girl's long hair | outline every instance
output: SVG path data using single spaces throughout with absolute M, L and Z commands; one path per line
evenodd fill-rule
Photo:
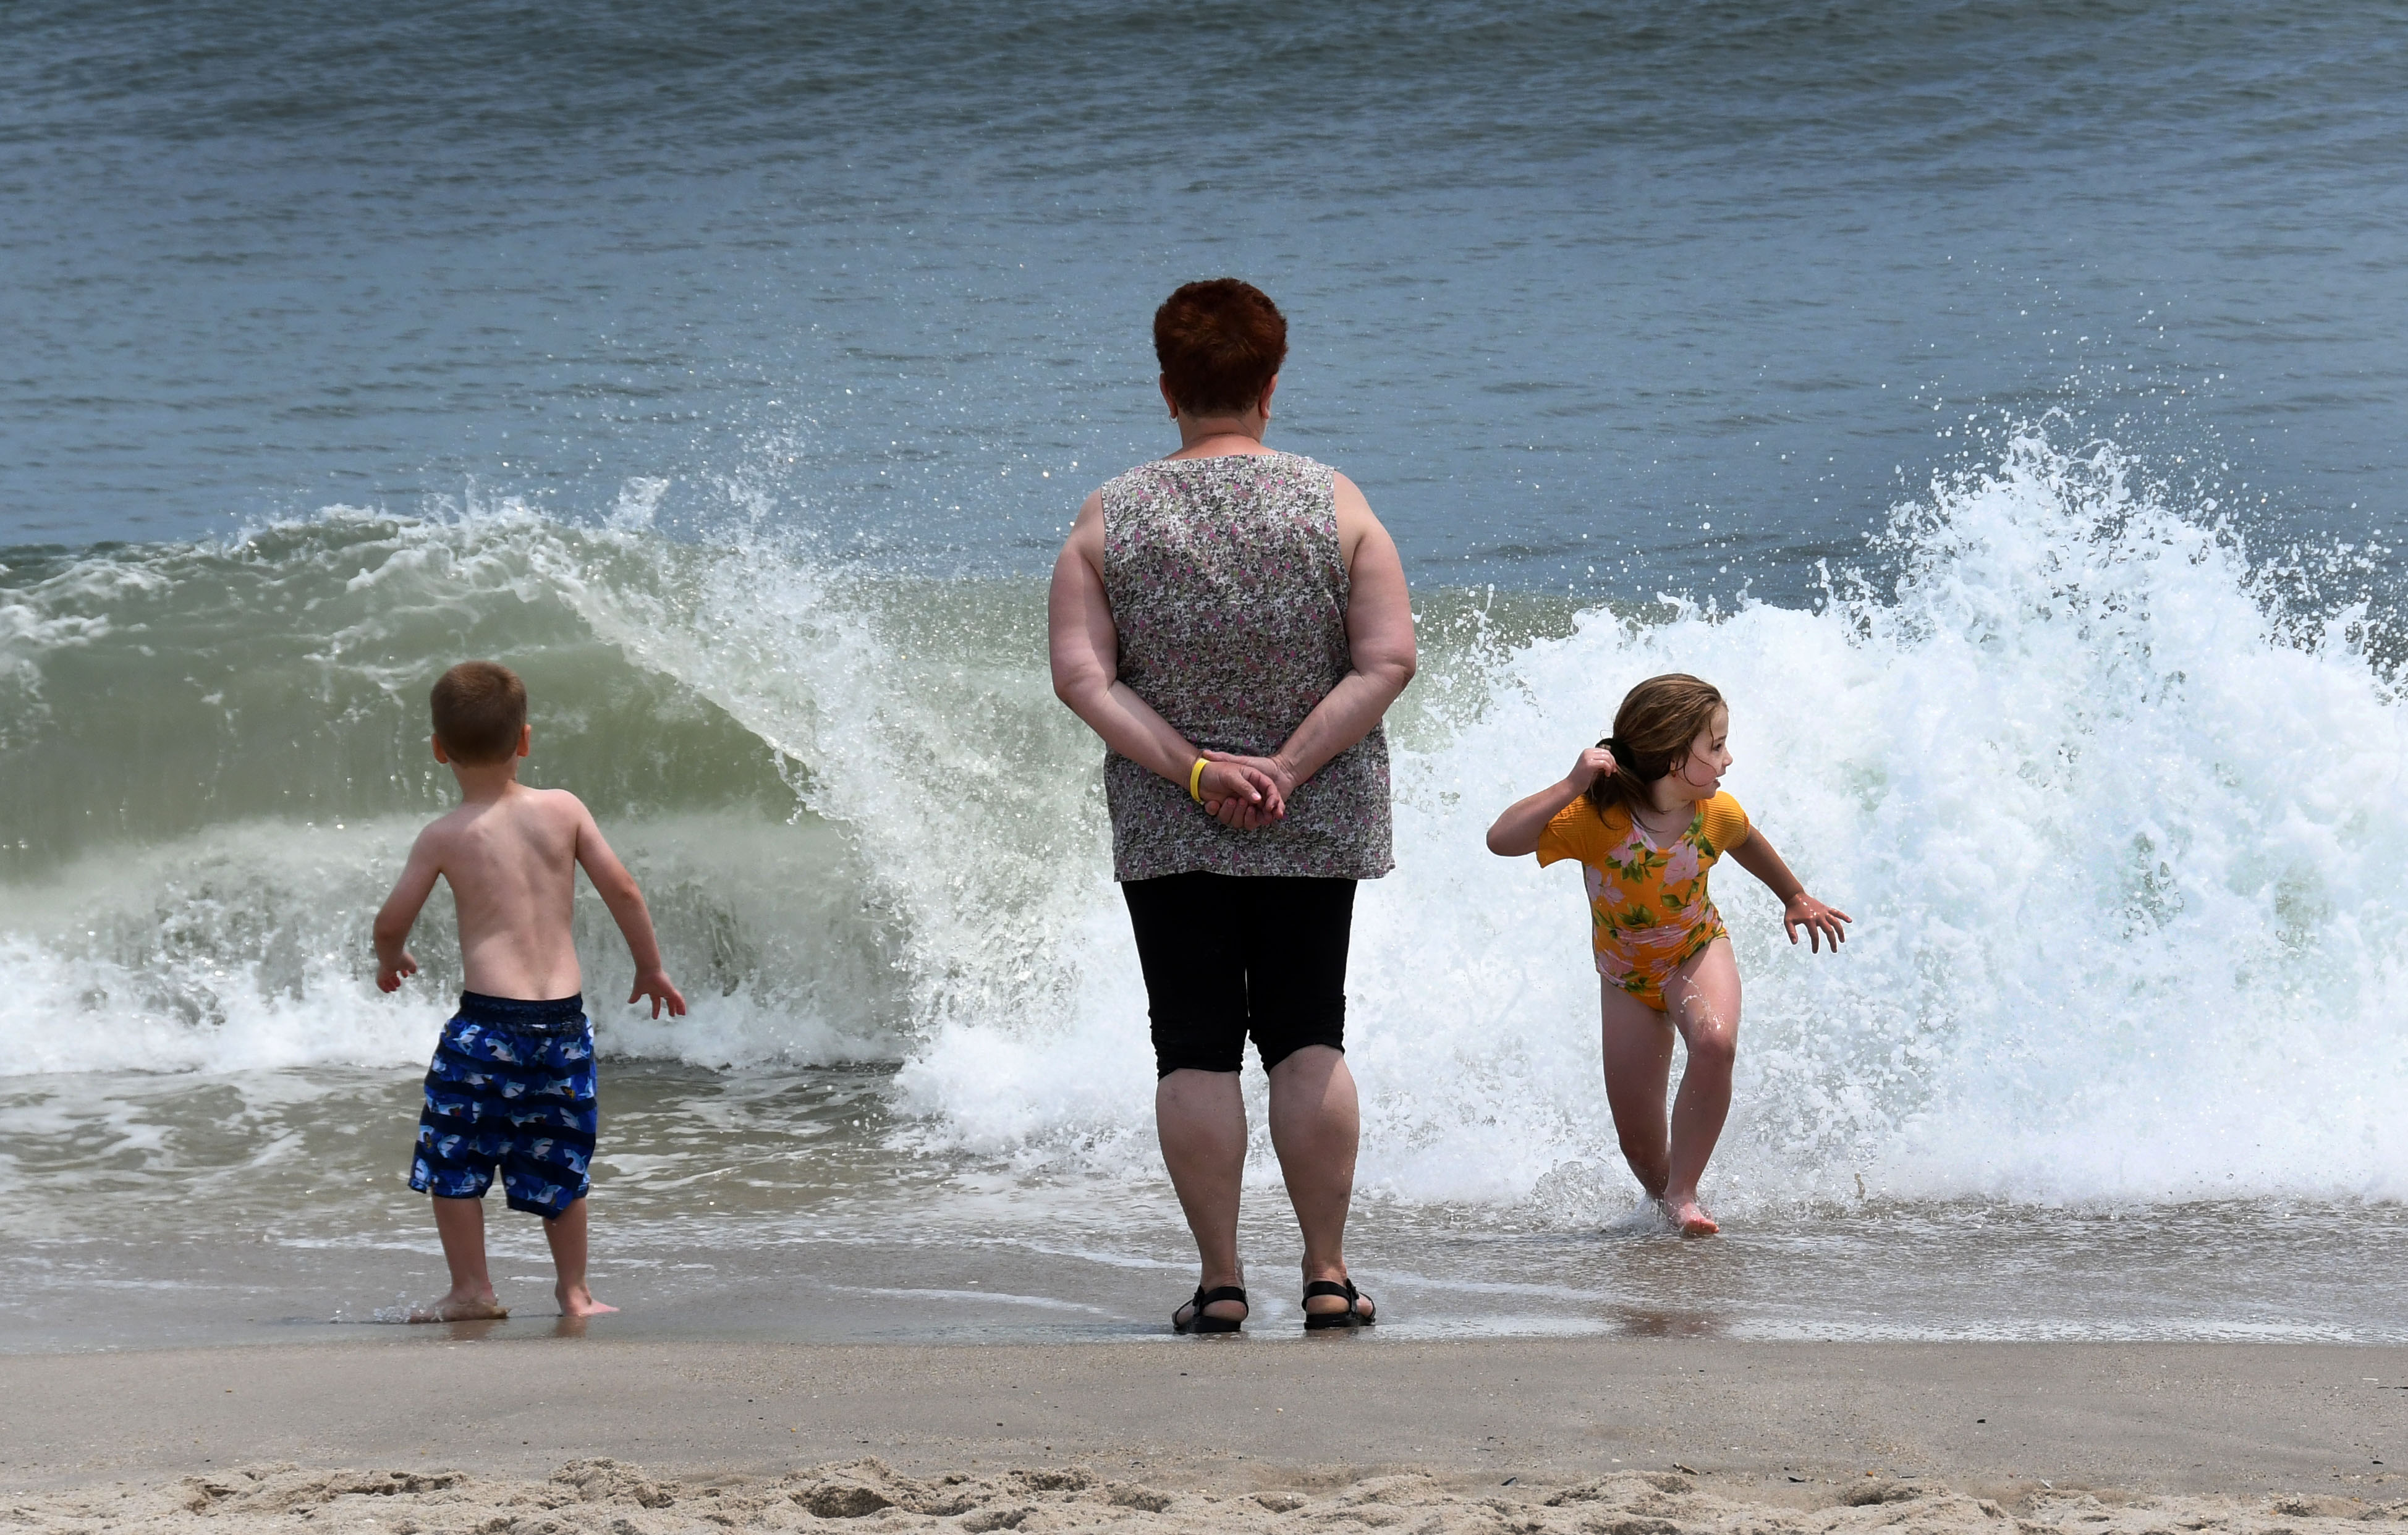
M 1627 694 L 1615 716 L 1612 735 L 1598 744 L 1612 752 L 1617 765 L 1613 773 L 1598 777 L 1585 793 L 1600 815 L 1618 807 L 1627 814 L 1651 802 L 1648 786 L 1686 755 L 1698 735 L 1710 727 L 1716 710 L 1727 707 L 1723 696 L 1715 687 L 1689 674 L 1673 673 L 1653 677 L 1636 685 Z

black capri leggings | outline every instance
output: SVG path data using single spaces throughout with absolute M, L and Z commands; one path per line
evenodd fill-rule
M 1355 882 L 1348 879 L 1226 875 L 1195 871 L 1123 883 L 1147 989 L 1158 1078 L 1182 1069 L 1234 1073 L 1241 1069 L 1245 1039 L 1251 1034 L 1267 1071 L 1301 1047 L 1319 1044 L 1343 1051 L 1344 987 Z

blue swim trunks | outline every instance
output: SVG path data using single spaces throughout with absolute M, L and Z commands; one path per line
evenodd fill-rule
M 463 993 L 458 1013 L 447 1024 L 428 1070 L 409 1187 L 440 1198 L 482 1198 L 499 1169 L 509 1208 L 554 1219 L 588 1192 L 597 1123 L 594 1039 L 580 996 L 540 1002 Z

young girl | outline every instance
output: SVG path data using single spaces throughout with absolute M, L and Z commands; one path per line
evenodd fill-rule
M 1733 758 L 1725 745 L 1729 713 L 1718 690 L 1693 676 L 1668 673 L 1639 683 L 1623 699 L 1610 739 L 1583 753 L 1567 779 L 1514 804 L 1500 815 L 1486 837 L 1490 851 L 1506 857 L 1536 853 L 1541 867 L 1570 857 L 1584 867 L 1601 993 L 1602 1054 L 1607 1095 L 1624 1154 L 1639 1182 L 1686 1236 L 1711 1235 L 1720 1228 L 1697 1201 L 1698 1183 L 1727 1114 L 1742 990 L 1727 929 L 1707 894 L 1708 871 L 1727 853 L 1784 902 L 1784 925 L 1793 945 L 1802 925 L 1815 953 L 1826 937 L 1838 948 L 1850 918 L 1810 896 L 1732 796 L 1718 790 Z M 1676 1027 L 1690 1055 L 1667 1128 L 1665 1104 Z

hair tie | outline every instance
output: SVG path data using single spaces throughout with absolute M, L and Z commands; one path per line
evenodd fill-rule
M 1669 763 L 1651 772 L 1643 770 L 1639 765 L 1636 753 L 1621 738 L 1610 737 L 1598 743 L 1613 756 L 1617 772 L 1626 774 L 1638 783 L 1649 783 L 1667 775 L 1669 771 Z

